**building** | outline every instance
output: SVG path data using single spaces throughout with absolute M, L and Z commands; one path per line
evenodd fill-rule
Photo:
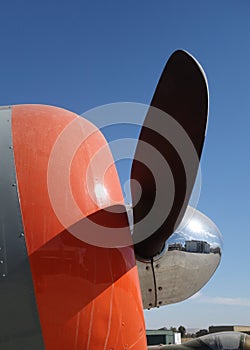
M 163 345 L 170 344 L 175 344 L 175 334 L 173 331 L 169 330 L 148 330 L 146 331 L 147 343 L 149 345 L 156 345 L 165 344 Z
M 183 248 L 181 243 L 171 243 L 173 244 L 169 244 L 168 247 L 168 251 L 179 250 L 177 251 L 182 251 Z
M 209 333 L 221 332 L 228 331 L 232 331 L 244 333 L 250 335 L 250 326 L 243 326 L 229 325 L 225 326 L 221 325 L 223 326 L 210 326 L 209 329 Z
M 187 252 L 202 253 L 209 254 L 210 252 L 210 243 L 209 245 L 206 241 L 190 240 L 185 242 L 185 249 Z

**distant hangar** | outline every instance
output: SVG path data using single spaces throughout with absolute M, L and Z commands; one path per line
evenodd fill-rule
M 223 332 L 226 331 L 232 331 L 244 333 L 250 335 L 250 326 L 228 325 L 226 326 L 210 326 L 209 329 L 209 333 Z

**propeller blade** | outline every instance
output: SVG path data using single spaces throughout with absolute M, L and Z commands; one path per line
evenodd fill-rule
M 167 239 L 175 230 L 181 221 L 189 201 L 198 169 L 205 136 L 208 112 L 208 91 L 206 77 L 198 62 L 187 52 L 179 50 L 172 54 L 163 71 L 142 127 L 131 170 L 131 186 L 134 224 L 133 237 L 136 254 L 144 258 L 152 258 L 161 252 Z

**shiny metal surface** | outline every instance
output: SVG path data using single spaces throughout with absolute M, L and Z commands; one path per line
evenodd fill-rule
M 143 303 L 144 308 L 158 307 L 162 305 L 176 303 L 184 300 L 193 295 L 203 287 L 211 277 L 220 263 L 222 248 L 222 237 L 220 232 L 216 225 L 206 216 L 194 208 L 188 207 L 184 217 L 176 232 L 165 242 L 165 250 L 161 256 L 157 256 L 149 262 L 145 262 L 137 260 Z M 148 265 L 151 269 L 146 270 Z M 151 270 L 151 276 L 148 275 Z

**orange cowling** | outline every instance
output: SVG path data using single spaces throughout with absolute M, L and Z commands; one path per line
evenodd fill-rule
M 133 248 L 131 242 L 126 213 L 122 212 L 123 198 L 117 173 L 109 148 L 101 132 L 85 119 L 65 110 L 56 107 L 37 105 L 21 105 L 12 107 L 12 125 L 14 154 L 19 195 L 27 248 L 44 343 L 47 350 L 92 349 L 146 349 L 145 329 L 139 284 Z

